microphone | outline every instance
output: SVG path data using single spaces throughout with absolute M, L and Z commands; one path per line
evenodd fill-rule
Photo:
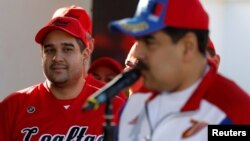
M 130 70 L 129 70 L 118 75 L 112 80 L 108 83 L 102 88 L 97 91 L 92 95 L 88 98 L 84 106 L 83 105 L 83 110 L 86 111 L 93 109 L 97 109 L 101 104 L 105 102 L 109 99 L 111 99 L 115 96 L 118 95 L 121 90 L 131 85 L 137 80 L 140 78 L 141 74 L 140 68 L 135 66 L 135 67 Z

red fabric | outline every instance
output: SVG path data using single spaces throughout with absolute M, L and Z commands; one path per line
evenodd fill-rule
M 163 14 L 166 14 L 165 17 L 164 16 L 166 26 L 170 26 L 178 28 L 195 29 L 207 30 L 209 27 L 209 19 L 207 14 L 203 8 L 199 0 L 168 0 L 167 9 L 165 13 Z
M 234 124 L 249 124 L 250 118 L 250 99 L 249 95 L 238 86 L 232 81 L 218 74 L 217 73 L 217 68 L 214 63 L 210 62 L 209 61 L 210 66 L 210 70 L 199 85 L 198 87 L 188 101 L 184 106 L 181 111 L 191 111 L 199 108 L 199 104 L 200 104 L 202 99 L 205 99 L 220 109 L 225 112 L 228 117 L 233 123 Z
M 50 22 L 41 29 L 38 32 L 35 38 L 35 41 L 40 44 L 42 44 L 45 37 L 48 33 L 54 30 L 60 30 L 66 32 L 71 35 L 77 38 L 80 38 L 87 47 L 87 42 L 86 31 L 82 26 L 78 20 L 74 18 L 70 17 L 58 17 L 53 19 Z
M 88 83 L 93 84 L 91 85 L 97 87 L 95 88 L 100 88 L 104 86 L 105 84 L 105 83 L 94 78 L 93 75 L 89 74 L 88 73 L 88 77 L 85 78 L 86 82 L 90 82 Z
M 163 8 L 163 4 L 157 4 L 154 12 L 153 13 L 154 15 L 159 16 L 160 16 L 160 15 L 162 12 Z
M 209 72 L 204 77 L 202 81 L 199 85 L 198 87 L 190 98 L 190 99 L 182 109 L 181 111 L 185 111 L 194 110 L 198 108 L 201 101 L 204 96 L 204 94 L 208 88 L 213 82 L 217 71 L 217 68 L 214 66 L 215 65 L 210 63 L 210 67 L 211 65 Z
M 97 140 L 102 137 L 103 132 L 104 114 L 105 105 L 101 105 L 99 109 L 93 111 L 83 112 L 81 109 L 86 99 L 98 89 L 96 85 L 90 84 L 95 81 L 88 80 L 92 78 L 87 78 L 85 85 L 82 90 L 81 94 L 74 100 L 69 109 L 65 110 L 61 104 L 51 93 L 47 91 L 44 84 L 42 83 L 12 94 L 2 101 L 0 110 L 0 124 L 1 134 L 4 134 L 0 136 L 0 141 L 16 141 L 27 140 L 31 141 L 46 140 L 50 138 L 56 138 L 62 140 L 73 140 L 87 138 L 92 138 L 92 140 Z M 113 112 L 115 116 L 114 120 L 117 124 L 118 120 L 117 117 L 124 102 L 124 101 L 119 98 L 115 98 L 112 102 L 113 102 Z
M 72 6 L 64 7 L 57 9 L 54 13 L 52 18 L 59 17 L 72 17 L 78 19 L 82 25 L 85 30 L 91 34 L 92 34 L 92 23 L 91 19 L 88 14 L 86 10 L 81 7 L 73 5 Z

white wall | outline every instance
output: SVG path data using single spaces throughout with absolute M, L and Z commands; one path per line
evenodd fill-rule
M 207 10 L 210 16 L 210 24 L 211 34 L 210 34 L 218 53 L 221 57 L 221 63 L 219 68 L 219 72 L 224 75 L 233 80 L 239 85 L 246 91 L 250 94 L 249 79 L 250 81 L 250 65 L 247 60 L 250 60 L 250 6 L 250 0 L 202 0 L 204 6 Z
M 38 30 L 45 24 L 46 24 L 51 17 L 53 13 L 57 8 L 72 5 L 78 5 L 83 7 L 90 11 L 92 0 L 1 0 L 0 3 L 0 44 L 0 100 L 11 92 L 21 89 L 39 82 L 43 82 L 44 78 L 42 72 L 41 62 L 40 57 L 40 49 L 39 45 L 35 43 L 34 38 Z

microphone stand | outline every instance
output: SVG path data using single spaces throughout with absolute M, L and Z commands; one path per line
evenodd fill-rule
M 115 141 L 116 139 L 116 126 L 113 122 L 113 117 L 114 117 L 113 113 L 112 109 L 113 111 L 113 106 L 111 102 L 111 99 L 107 99 L 106 102 L 105 112 L 105 116 L 103 117 L 105 117 L 104 130 L 104 140 L 102 141 Z

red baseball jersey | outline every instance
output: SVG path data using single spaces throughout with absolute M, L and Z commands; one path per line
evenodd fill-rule
M 77 98 L 70 100 L 59 100 L 55 98 L 53 94 L 46 89 L 46 82 L 36 85 L 14 93 L 9 96 L 2 101 L 0 110 L 0 140 L 3 141 L 67 141 L 73 140 L 76 141 L 103 141 L 103 133 L 104 115 L 105 105 L 102 105 L 96 110 L 85 112 L 81 110 L 87 98 L 97 90 L 99 85 L 91 84 L 95 81 L 91 78 L 87 78 L 84 86 L 80 94 Z M 125 101 L 119 97 L 113 98 L 113 110 L 115 122 L 117 122 L 119 112 Z

